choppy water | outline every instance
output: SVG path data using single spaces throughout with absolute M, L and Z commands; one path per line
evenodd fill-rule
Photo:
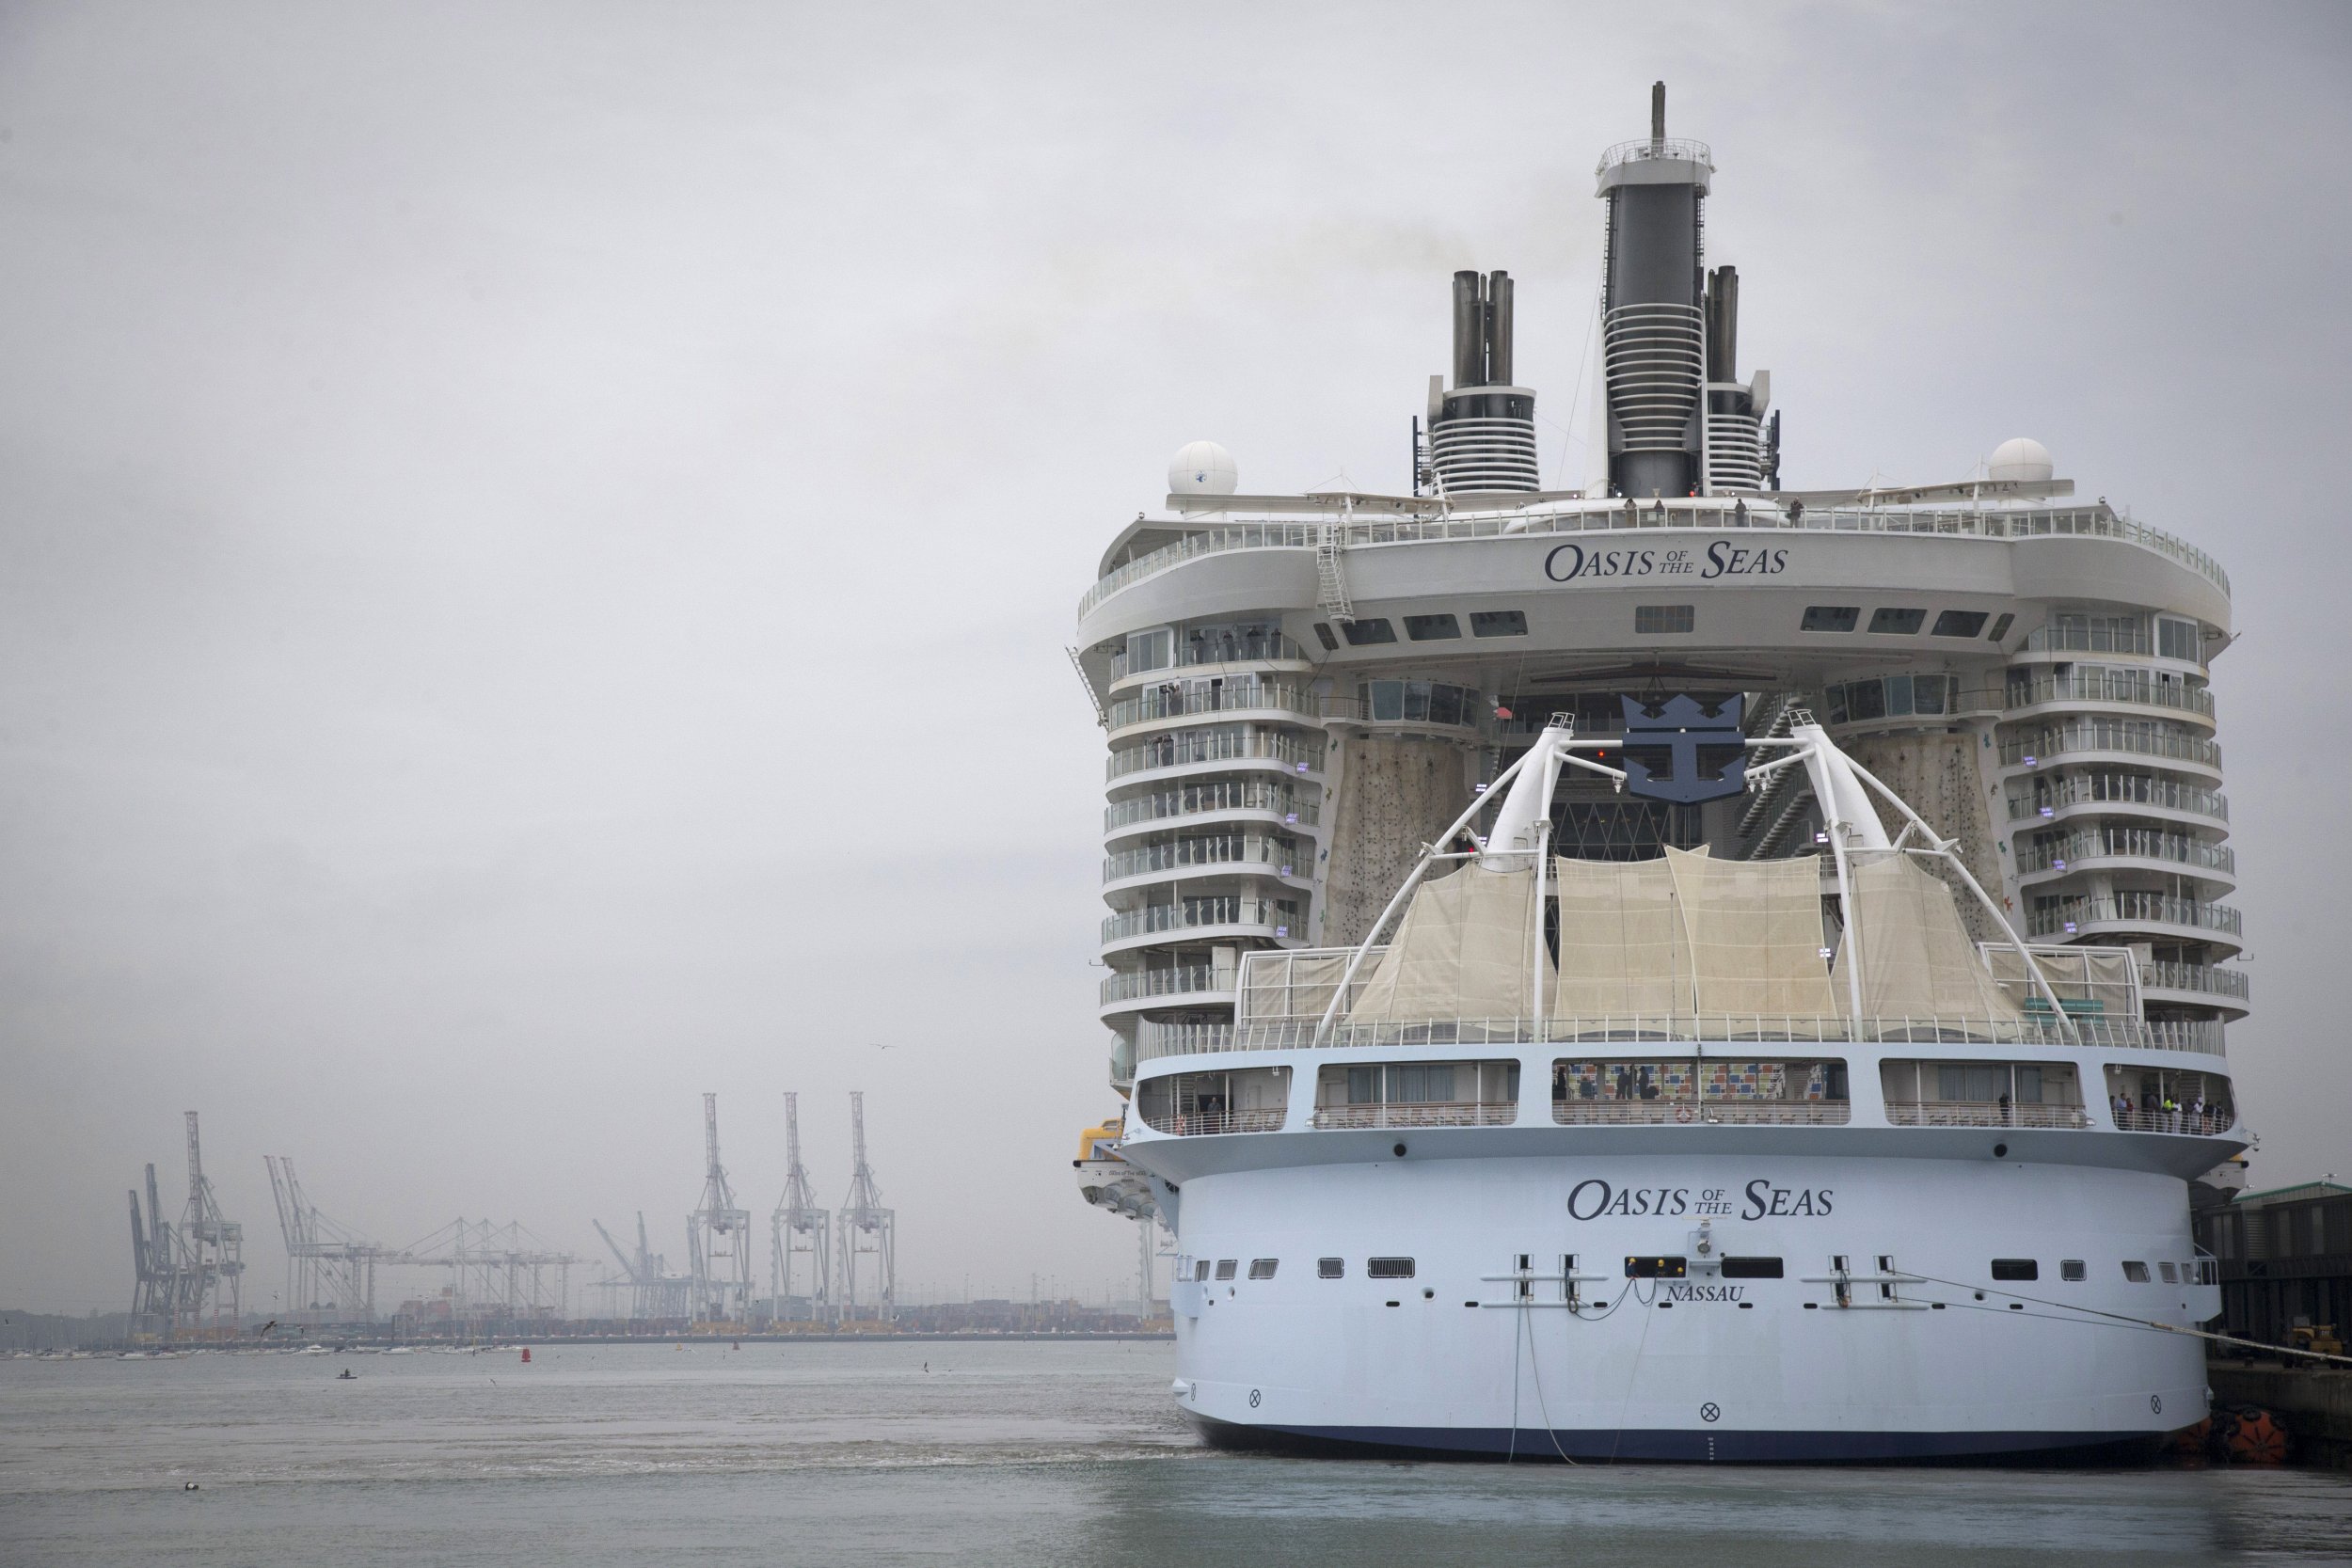
M 0 1560 L 8 1564 L 537 1564 L 639 1567 L 670 1553 L 699 1567 L 813 1563 L 1452 1565 L 1639 1560 L 1775 1565 L 2352 1563 L 2352 1478 L 2303 1471 L 1699 1470 L 1311 1461 L 1215 1453 L 1197 1445 L 1167 1398 L 1172 1354 L 1167 1344 L 931 1343 L 536 1349 L 532 1366 L 500 1355 L 205 1356 L 162 1361 L 0 1362 Z

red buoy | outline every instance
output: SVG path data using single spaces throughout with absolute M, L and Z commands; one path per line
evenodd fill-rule
M 531 1364 L 532 1353 L 529 1347 L 524 1347 L 521 1351 L 520 1359 L 523 1364 Z

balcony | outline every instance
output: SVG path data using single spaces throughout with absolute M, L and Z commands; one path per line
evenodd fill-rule
M 1244 711 L 1279 711 L 1319 721 L 1323 714 L 1323 701 L 1304 687 L 1283 682 L 1239 679 L 1216 682 L 1192 681 L 1180 685 L 1172 682 L 1114 700 L 1107 708 L 1107 724 L 1114 731 L 1143 723 L 1181 719 L 1197 715 Z
M 2233 938 L 2242 935 L 2242 914 L 2233 907 L 2171 897 L 2157 893 L 2125 891 L 2103 897 L 2064 898 L 2028 914 L 2027 935 L 2034 938 L 2074 935 L 2090 925 L 2163 926 L 2214 931 Z
M 1267 900 L 1239 895 L 1213 895 L 1188 898 L 1111 915 L 1102 922 L 1102 940 L 1105 944 L 1163 932 L 1232 927 L 1259 927 L 1279 940 L 1300 928 L 1301 914 L 1295 902 Z
M 2091 752 L 2121 752 L 2182 762 L 2218 772 L 2222 766 L 2221 747 L 2209 737 L 2189 734 L 2153 721 L 2113 721 L 2100 719 L 2083 721 L 2004 740 L 1998 751 L 2003 767 L 2031 767 L 2058 754 Z
M 1193 634 L 1173 649 L 1170 662 L 1133 671 L 1136 675 L 1151 674 L 1161 669 L 1182 669 L 1221 665 L 1273 662 L 1314 663 L 1313 657 L 1307 649 L 1283 634 L 1273 631 L 1235 632 L 1222 629 L 1215 634 Z M 1127 650 L 1116 647 L 1110 655 L 1111 679 L 1115 684 L 1130 674 Z
M 2250 1004 L 2250 979 L 2246 974 L 2215 966 L 2169 961 L 2152 961 L 2138 965 L 2142 989 L 2198 993 L 2241 1004 Z
M 1191 838 L 1123 851 L 1104 858 L 1103 881 L 1108 883 L 1159 872 L 1193 872 L 1211 867 L 1229 867 L 1234 874 L 1293 876 L 1308 847 L 1232 835 L 1209 838 Z
M 1319 803 L 1288 787 L 1249 780 L 1217 780 L 1196 784 L 1188 784 L 1110 803 L 1104 814 L 1106 833 L 1144 822 L 1177 819 L 1219 813 L 1252 812 L 1273 816 L 1288 826 L 1316 826 L 1319 822 Z
M 2002 690 L 2002 704 L 2010 712 L 2055 703 L 2099 703 L 2149 706 L 2192 714 L 2210 720 L 2215 710 L 2211 691 L 2181 683 L 2165 681 L 2143 670 L 2092 669 L 2007 682 Z
M 2122 814 L 2150 809 L 2204 816 L 2226 823 L 2229 819 L 2228 800 L 2218 793 L 2188 783 L 2149 774 L 2116 772 L 2071 772 L 2058 774 L 2045 784 L 2037 781 L 2031 794 L 2010 796 L 2008 814 L 2011 821 L 2040 816 L 2047 818 L 2079 808 L 2093 808 Z
M 1149 1005 L 1151 999 L 1165 997 L 1217 998 L 1230 1001 L 1233 990 L 1233 978 L 1230 974 L 1219 974 L 1213 966 L 1202 964 L 1110 974 L 1099 984 L 1099 1002 L 1104 1009 L 1136 1003 Z
M 2081 869 L 2090 862 L 2118 859 L 2164 862 L 2232 877 L 2234 871 L 2234 849 L 2182 834 L 2149 829 L 2112 824 L 2068 833 L 2058 839 L 2034 844 L 2021 844 L 2016 850 L 2017 870 L 2024 875 Z
M 1105 774 L 1111 782 L 1138 771 L 1219 762 L 1264 761 L 1282 765 L 1284 770 L 1303 774 L 1321 771 L 1324 748 L 1318 740 L 1301 740 L 1289 735 L 1255 733 L 1237 728 L 1184 731 L 1112 750 Z

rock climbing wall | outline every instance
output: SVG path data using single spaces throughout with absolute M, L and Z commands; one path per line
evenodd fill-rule
M 1955 848 L 1976 879 L 1996 902 L 2002 895 L 2002 879 L 1980 758 L 1986 754 L 1981 736 L 1974 733 L 1873 736 L 1841 743 L 1850 755 L 1911 805 L 1941 836 L 1958 839 Z M 1953 878 L 1946 879 L 1953 883 L 1963 919 L 1972 937 L 1981 942 L 2000 936 L 1977 900 Z M 1900 832 L 1902 820 L 1890 805 L 1877 800 L 1882 821 L 1890 836 Z
M 1332 825 L 1320 942 L 1331 946 L 1358 943 L 1411 869 L 1422 846 L 1443 832 L 1470 801 L 1473 753 L 1451 741 L 1385 735 L 1344 738 L 1335 800 L 1327 815 Z

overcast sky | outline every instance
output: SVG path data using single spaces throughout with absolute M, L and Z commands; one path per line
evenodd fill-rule
M 1102 742 L 1065 657 L 1075 602 L 1114 530 L 1162 496 L 1168 455 L 1196 436 L 1227 444 L 1249 490 L 1404 486 L 1406 423 L 1446 355 L 1449 273 L 1503 266 L 1519 278 L 1519 374 L 1578 483 L 1600 227 L 1590 170 L 1603 145 L 1646 134 L 1648 83 L 1670 81 L 1670 130 L 1714 146 L 1709 259 L 1741 268 L 1743 366 L 1772 369 L 1793 487 L 1957 478 L 2007 436 L 2044 440 L 2065 476 L 2223 559 L 2244 634 L 2215 672 L 2258 1011 L 2230 1040 L 2265 1185 L 2352 1169 L 2343 1017 L 2328 999 L 2346 964 L 2345 462 L 2352 13 L 2338 6 L 1786 6 L 1609 8 L 595 6 L 0 5 L 0 1306 L 120 1309 L 131 1294 L 123 1193 L 150 1159 L 180 1188 L 180 1112 L 201 1109 L 208 1163 L 269 1306 L 281 1257 L 262 1154 L 288 1153 L 331 1217 L 389 1243 L 486 1215 L 580 1250 L 642 1208 L 675 1263 L 701 1181 L 700 1093 L 714 1089 L 739 1197 L 763 1217 L 782 1185 L 781 1093 L 800 1090 L 811 1174 L 834 1204 L 849 1180 L 847 1091 L 866 1090 L 868 1135 L 909 1284 L 1025 1295 L 1032 1273 L 1091 1294 L 1132 1276 L 1132 1228 L 1079 1203 L 1068 1166 L 1078 1126 L 1114 1108 L 1093 1011 Z

